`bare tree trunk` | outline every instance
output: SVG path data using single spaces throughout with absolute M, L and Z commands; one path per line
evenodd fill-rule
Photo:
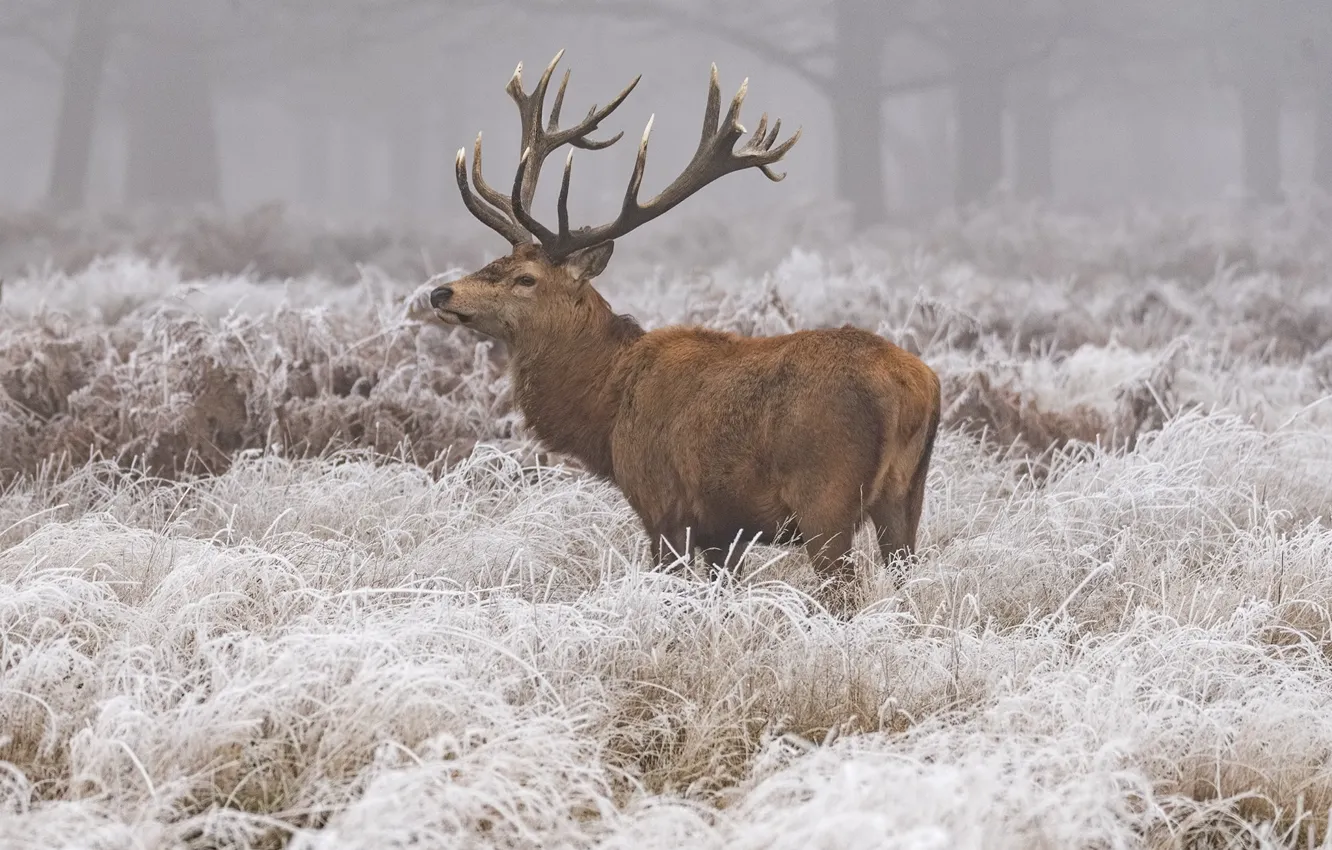
M 1153 199 L 1164 199 L 1173 189 L 1170 171 L 1171 167 L 1166 146 L 1168 135 L 1164 112 L 1166 108 L 1157 97 L 1135 99 L 1127 124 L 1127 154 L 1134 167 L 1128 176 L 1134 189 Z
M 1014 183 L 1017 194 L 1021 197 L 1031 199 L 1047 199 L 1052 195 L 1054 186 L 1053 139 L 1055 124 L 1055 108 L 1049 92 L 1049 69 L 1047 63 L 1039 62 L 1019 73 L 1014 82 L 1012 109 L 1014 136 Z
M 155 13 L 152 27 L 138 36 L 130 68 L 130 95 L 126 199 L 131 203 L 192 204 L 220 201 L 220 167 L 213 107 L 213 92 L 201 37 L 190 11 L 156 0 L 149 5 Z
M 886 37 L 881 25 L 881 11 L 872 0 L 838 0 L 835 7 L 834 75 L 829 95 L 836 142 L 836 192 L 838 198 L 851 204 L 853 212 L 853 228 L 858 229 L 884 221 L 888 215 L 883 164 L 884 139 L 879 98 L 864 96 L 863 85 L 879 81 L 880 50 Z
M 911 215 L 933 214 L 951 204 L 952 183 L 949 158 L 948 117 L 951 106 L 940 98 L 930 95 L 918 95 L 899 104 L 893 114 L 902 116 L 900 124 L 890 117 L 886 120 L 885 140 L 896 169 L 896 186 L 899 195 L 889 207 Z M 902 124 L 912 127 L 915 132 L 906 132 Z
M 332 124 L 321 110 L 316 108 L 298 112 L 297 124 L 300 164 L 298 177 L 300 194 L 309 203 L 317 207 L 327 204 L 331 198 Z
M 952 0 L 944 6 L 948 23 L 950 57 L 954 77 L 953 98 L 955 140 L 954 145 L 954 203 L 961 207 L 982 200 L 998 186 L 1004 175 L 1004 123 L 1008 85 L 1007 74 L 998 60 L 1013 37 L 1005 34 L 1005 13 L 998 10 L 1008 5 L 987 0 Z
M 1323 78 L 1316 91 L 1315 114 L 1313 180 L 1322 191 L 1332 194 L 1332 79 L 1325 70 Z
M 1256 203 L 1271 203 L 1282 199 L 1281 181 L 1281 93 L 1277 86 L 1264 80 L 1257 74 L 1240 84 L 1239 94 L 1241 118 L 1243 175 L 1246 200 Z
M 421 213 L 426 166 L 424 143 L 426 124 L 421 103 L 394 104 L 391 124 L 392 134 L 390 141 L 390 175 L 391 205 L 394 210 L 413 216 Z
M 918 213 L 931 207 L 934 200 L 931 196 L 932 182 L 939 170 L 933 160 L 937 155 L 938 148 L 930 146 L 927 140 L 917 139 L 902 131 L 894 123 L 889 123 L 886 138 L 887 146 L 897 171 L 895 207 L 900 211 L 908 213 Z
M 73 36 L 63 69 L 60 111 L 57 120 L 55 147 L 48 184 L 48 203 L 55 212 L 65 212 L 83 207 L 86 202 L 91 153 L 96 126 L 97 105 L 101 92 L 110 37 L 113 0 L 80 0 L 76 13 Z
M 976 65 L 959 63 L 955 95 L 956 129 L 955 202 L 960 206 L 983 199 L 999 184 L 1003 176 L 1003 128 L 1005 84 L 1002 75 L 995 70 Z

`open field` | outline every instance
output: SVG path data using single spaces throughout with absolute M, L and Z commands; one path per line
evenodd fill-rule
M 930 475 L 919 561 L 896 594 L 861 537 L 871 603 L 847 623 L 812 604 L 813 575 L 803 553 L 756 546 L 737 585 L 663 575 L 647 569 L 647 541 L 618 492 L 532 444 L 508 401 L 503 354 L 470 334 L 409 318 L 426 268 L 459 270 L 496 245 L 302 234 L 274 221 L 187 224 L 170 233 L 136 222 L 66 224 L 19 216 L 0 226 L 0 847 L 1007 848 L 1332 847 L 1332 458 L 1332 209 L 1077 219 L 1006 208 L 841 246 L 797 213 L 768 233 L 700 226 L 613 262 L 599 288 L 648 327 L 684 321 L 760 333 L 855 322 L 919 352 L 944 378 L 945 419 Z

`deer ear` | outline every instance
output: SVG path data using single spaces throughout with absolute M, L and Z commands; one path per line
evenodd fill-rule
M 607 266 L 613 252 L 613 241 L 608 241 L 594 246 L 576 251 L 563 261 L 562 266 L 574 279 L 583 282 L 589 281 L 595 278 L 603 272 Z

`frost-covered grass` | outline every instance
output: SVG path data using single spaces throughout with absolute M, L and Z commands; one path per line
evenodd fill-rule
M 602 291 L 649 326 L 685 320 L 761 333 L 855 321 L 920 351 L 945 379 L 947 416 L 931 473 L 918 563 L 895 592 L 864 536 L 855 552 L 868 573 L 867 605 L 847 622 L 820 610 L 803 553 L 755 546 L 739 583 L 711 583 L 649 570 L 646 540 L 619 492 L 532 446 L 508 401 L 502 355 L 465 333 L 415 323 L 409 305 L 419 281 L 366 272 L 360 284 L 336 288 L 314 277 L 267 285 L 240 274 L 196 281 L 170 265 L 127 256 L 7 281 L 0 307 L 0 465 L 10 471 L 0 510 L 0 847 L 902 847 L 1303 847 L 1332 845 L 1332 411 L 1323 400 L 1332 381 L 1332 287 L 1307 218 L 1218 235 L 1154 221 L 1130 233 L 1047 219 L 922 232 L 913 244 L 791 250 L 762 277 L 725 265 L 706 273 L 609 271 Z M 1202 258 L 1168 278 L 1107 266 L 1118 250 L 1141 267 L 1164 268 L 1184 243 Z M 1248 244 L 1246 268 L 1204 260 Z M 1082 275 L 1048 271 L 1077 257 L 1080 242 L 1088 259 Z

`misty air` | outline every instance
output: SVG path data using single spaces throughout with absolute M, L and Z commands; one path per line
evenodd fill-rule
M 358 848 L 1332 848 L 1332 41 L 1328 0 L 749 0 L 0 0 L 0 848 L 291 850 Z

